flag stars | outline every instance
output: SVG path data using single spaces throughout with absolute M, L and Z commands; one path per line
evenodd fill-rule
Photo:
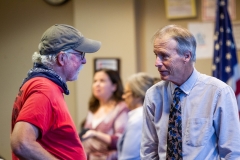
M 220 14 L 220 19 L 224 19 L 224 14 Z
M 226 59 L 229 60 L 232 58 L 230 53 L 228 52 L 226 55 Z
M 230 71 L 231 73 L 231 68 L 228 66 L 225 67 L 225 72 L 229 73 Z
M 231 46 L 231 42 L 232 41 L 228 40 L 227 39 L 226 44 L 229 48 Z
M 216 11 L 217 9 L 216 16 L 217 14 L 216 19 L 214 35 L 214 51 L 213 62 L 211 66 L 212 73 L 214 77 L 218 78 L 225 82 L 225 83 L 232 79 L 232 77 L 236 76 L 232 74 L 237 74 L 238 76 L 239 72 L 235 73 L 235 65 L 238 64 L 237 59 L 236 52 L 237 44 L 234 44 L 233 29 L 231 24 L 231 20 L 228 11 L 228 5 L 230 0 L 213 0 L 216 1 Z M 235 87 L 235 83 L 233 86 Z
M 223 0 L 220 2 L 220 6 L 225 6 L 225 2 Z
M 224 31 L 223 27 L 220 27 L 220 32 L 224 32 Z
M 216 43 L 215 48 L 215 50 L 219 50 L 219 45 L 220 44 Z
M 212 65 L 212 70 L 215 71 L 216 69 L 216 65 Z
M 231 29 L 229 28 L 227 28 L 226 32 L 229 33 L 231 33 Z

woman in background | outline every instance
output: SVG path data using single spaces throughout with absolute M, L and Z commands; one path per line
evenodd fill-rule
M 138 73 L 129 77 L 129 78 L 125 86 L 125 91 L 122 97 L 124 99 L 128 106 L 131 111 L 129 113 L 129 121 L 128 119 L 126 130 L 122 137 L 119 139 L 118 144 L 118 156 L 119 160 L 140 160 L 140 146 L 142 129 L 143 109 L 142 105 L 143 105 L 145 94 L 148 88 L 149 89 L 154 83 L 154 78 L 153 78 L 145 73 Z
M 83 144 L 89 160 L 110 160 L 117 159 L 117 155 L 116 146 L 118 139 L 122 134 L 124 132 L 126 123 L 128 119 L 128 109 L 125 102 L 122 101 L 123 88 L 121 80 L 119 75 L 117 71 L 106 69 L 101 69 L 95 73 L 93 82 L 92 86 L 92 90 L 93 94 L 89 102 L 89 110 L 84 127 L 85 131 L 87 129 L 86 133 L 81 137 Z

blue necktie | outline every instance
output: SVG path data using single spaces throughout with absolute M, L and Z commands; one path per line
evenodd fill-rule
M 180 98 L 180 94 L 184 92 L 179 88 L 177 87 L 174 92 L 173 102 L 170 109 L 169 120 L 168 130 L 167 139 L 167 154 L 166 159 L 169 160 L 182 160 L 182 124 L 181 111 Z

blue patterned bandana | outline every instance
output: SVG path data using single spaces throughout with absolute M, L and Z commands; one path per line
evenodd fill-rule
M 35 77 L 43 77 L 47 78 L 52 81 L 58 85 L 63 89 L 65 94 L 68 95 L 69 95 L 69 91 L 67 87 L 67 84 L 64 82 L 63 81 L 61 77 L 53 70 L 42 64 L 38 63 L 34 63 L 34 65 L 32 69 L 30 69 L 20 88 L 24 85 L 24 83 L 31 79 Z

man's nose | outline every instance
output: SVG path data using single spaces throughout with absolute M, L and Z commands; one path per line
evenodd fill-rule
M 82 59 L 82 64 L 86 64 L 86 58 L 84 57 L 83 61 Z
M 162 66 L 162 62 L 161 58 L 157 56 L 155 62 L 155 67 L 157 67 Z

